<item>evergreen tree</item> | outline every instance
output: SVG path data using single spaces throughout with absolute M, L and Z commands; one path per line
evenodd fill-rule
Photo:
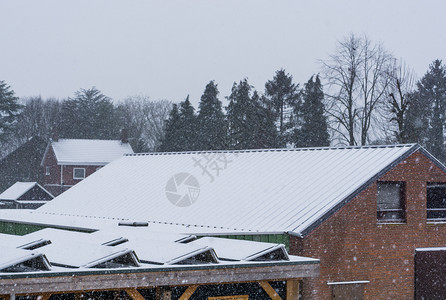
M 440 60 L 436 60 L 429 66 L 429 70 L 417 84 L 417 89 L 416 96 L 409 110 L 408 117 L 413 119 L 409 120 L 410 127 L 418 129 L 423 127 L 427 128 L 424 130 L 417 130 L 417 141 L 425 145 L 428 150 L 436 157 L 444 162 L 446 158 L 444 146 L 444 130 L 446 107 L 446 69 Z
M 166 123 L 164 138 L 160 147 L 160 151 L 165 152 L 191 151 L 196 150 L 198 133 L 197 130 L 197 122 L 193 107 L 189 99 L 188 95 L 185 101 L 181 102 L 178 110 L 178 105 L 173 104 L 169 117 Z
M 299 100 L 299 95 L 298 86 L 292 82 L 292 75 L 284 73 L 286 71 L 282 69 L 277 71 L 272 80 L 268 81 L 265 85 L 266 104 L 273 114 L 278 129 L 281 146 L 285 146 L 288 141 L 288 131 L 291 127 L 289 115 L 292 110 L 292 107 L 296 107 L 296 104 Z
M 251 88 L 246 78 L 238 84 L 234 83 L 231 94 L 228 98 L 229 102 L 227 109 L 227 117 L 229 128 L 228 139 L 229 137 L 229 148 L 235 149 L 271 148 L 277 146 L 277 135 L 273 117 L 269 114 L 267 109 L 263 107 L 260 98 L 255 91 L 251 98 Z
M 179 112 L 177 104 L 173 104 L 168 120 L 166 120 L 165 125 L 165 134 L 162 142 L 160 147 L 160 151 L 164 152 L 168 152 L 181 151 L 181 147 L 179 144 L 180 139 L 179 136 L 180 131 L 181 123 Z
M 198 139 L 197 117 L 195 114 L 195 110 L 191 103 L 189 99 L 189 94 L 184 101 L 180 103 L 180 110 L 179 114 L 180 118 L 180 125 L 181 125 L 179 133 L 179 138 L 182 151 L 192 151 L 197 149 L 197 137 Z
M 301 115 L 302 123 L 300 128 L 294 130 L 294 144 L 298 147 L 314 147 L 329 146 L 330 142 L 326 117 L 324 114 L 324 103 L 323 105 L 324 95 L 321 82 L 318 75 L 314 81 L 312 76 L 305 85 L 303 93 L 303 102 L 301 108 Z
M 226 143 L 227 125 L 222 108 L 222 104 L 218 97 L 218 93 L 217 85 L 211 80 L 207 85 L 199 103 L 199 111 L 197 121 L 199 132 L 197 150 L 220 150 L 226 148 Z
M 16 97 L 14 91 L 10 89 L 10 87 L 4 81 L 0 81 L 0 144 L 3 148 L 3 143 L 6 139 L 6 136 L 10 133 L 14 126 L 16 122 L 17 117 L 22 106 L 17 102 L 19 97 Z
M 254 136 L 252 147 L 256 149 L 269 148 L 275 148 L 282 147 L 282 141 L 279 137 L 276 124 L 276 119 L 274 114 L 267 106 L 267 101 L 264 97 L 260 97 L 255 90 L 251 99 L 253 106 L 253 112 L 250 116 L 251 122 L 253 126 Z
M 118 122 L 116 122 L 114 111 L 114 106 L 111 99 L 102 94 L 102 93 L 94 87 L 88 90 L 82 89 L 75 93 L 75 97 L 67 100 L 62 103 L 62 109 L 59 127 L 60 136 L 64 138 L 99 139 L 117 139 L 119 136 Z

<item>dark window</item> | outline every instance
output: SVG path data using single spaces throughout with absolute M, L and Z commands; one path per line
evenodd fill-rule
M 377 182 L 377 217 L 379 221 L 401 222 L 405 222 L 405 186 L 404 182 Z
M 446 183 L 427 183 L 427 219 L 442 219 L 446 220 Z
M 73 179 L 84 179 L 85 177 L 85 168 L 74 168 L 73 173 Z

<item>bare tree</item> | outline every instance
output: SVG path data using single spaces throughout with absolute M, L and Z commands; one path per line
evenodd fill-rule
M 359 38 L 352 34 L 338 44 L 336 51 L 326 61 L 322 61 L 324 75 L 328 85 L 326 109 L 329 116 L 330 125 L 341 141 L 350 145 L 364 145 L 369 142 L 371 129 L 379 120 L 377 111 L 380 105 L 384 100 L 389 82 L 388 71 L 392 62 L 392 56 L 384 50 L 380 44 L 373 44 L 367 37 Z
M 386 117 L 390 122 L 386 122 L 389 126 L 394 137 L 398 143 L 408 143 L 406 128 L 406 117 L 407 111 L 411 103 L 411 99 L 414 95 L 413 92 L 415 88 L 415 83 L 416 81 L 414 72 L 406 64 L 400 60 L 399 61 L 395 60 L 393 67 L 388 74 L 389 78 L 389 83 L 387 91 L 386 100 L 384 103 L 384 109 L 383 111 Z
M 61 106 L 59 101 L 56 99 L 43 99 L 39 96 L 37 97 L 31 97 L 20 99 L 20 102 L 23 104 L 23 108 L 18 116 L 17 125 L 14 130 L 9 139 L 9 143 L 15 148 L 26 142 L 30 137 L 38 136 L 46 140 L 50 135 L 53 127 L 57 126 L 59 119 Z
M 164 136 L 164 122 L 168 117 L 172 105 L 170 101 L 164 100 L 152 101 L 146 96 L 130 96 L 117 106 L 120 117 L 122 126 L 127 128 L 129 132 L 130 140 L 135 152 L 157 151 Z

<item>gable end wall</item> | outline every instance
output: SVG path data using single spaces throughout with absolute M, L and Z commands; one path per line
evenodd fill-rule
M 424 247 L 441 247 L 446 246 L 446 223 L 440 224 L 427 224 L 426 219 L 426 182 L 446 182 L 446 174 L 435 164 L 419 151 L 417 151 L 384 175 L 378 180 L 389 181 L 406 181 L 406 222 L 402 224 L 378 224 L 376 217 L 376 182 L 373 183 L 310 233 L 304 238 L 290 236 L 290 254 L 306 256 L 320 259 L 320 274 L 319 278 L 304 280 L 303 289 L 305 299 L 331 299 L 331 289 L 326 282 L 369 280 L 364 289 L 364 299 L 410 299 L 414 297 L 414 260 L 415 248 Z

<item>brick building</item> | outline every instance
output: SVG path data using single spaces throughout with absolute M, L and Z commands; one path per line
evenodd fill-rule
M 43 168 L 43 186 L 54 195 L 58 195 L 65 191 L 107 164 L 125 154 L 132 154 L 133 150 L 127 140 L 99 140 L 77 139 L 59 139 L 55 138 L 49 142 L 45 151 L 41 164 Z
M 104 218 L 110 220 L 144 220 L 155 226 L 183 233 L 192 233 L 198 236 L 215 236 L 284 243 L 291 254 L 320 259 L 320 277 L 302 279 L 302 291 L 304 299 L 346 299 L 389 299 L 426 298 L 423 291 L 429 290 L 444 296 L 446 291 L 425 284 L 441 281 L 443 276 L 432 278 L 430 274 L 444 274 L 446 266 L 436 265 L 424 253 L 445 249 L 446 243 L 446 168 L 423 148 L 415 144 L 404 145 L 358 147 L 197 152 L 137 154 L 123 157 L 100 171 L 101 176 L 92 177 L 38 210 L 27 222 L 44 226 L 49 222 L 49 215 L 56 217 L 62 214 L 66 222 L 65 227 L 77 225 L 69 217 L 84 216 L 86 221 L 93 218 Z M 419 274 L 420 270 L 426 270 L 426 258 L 432 267 L 429 273 Z M 0 221 L 14 223 L 13 219 L 0 215 Z M 416 286 L 422 277 L 425 286 Z

